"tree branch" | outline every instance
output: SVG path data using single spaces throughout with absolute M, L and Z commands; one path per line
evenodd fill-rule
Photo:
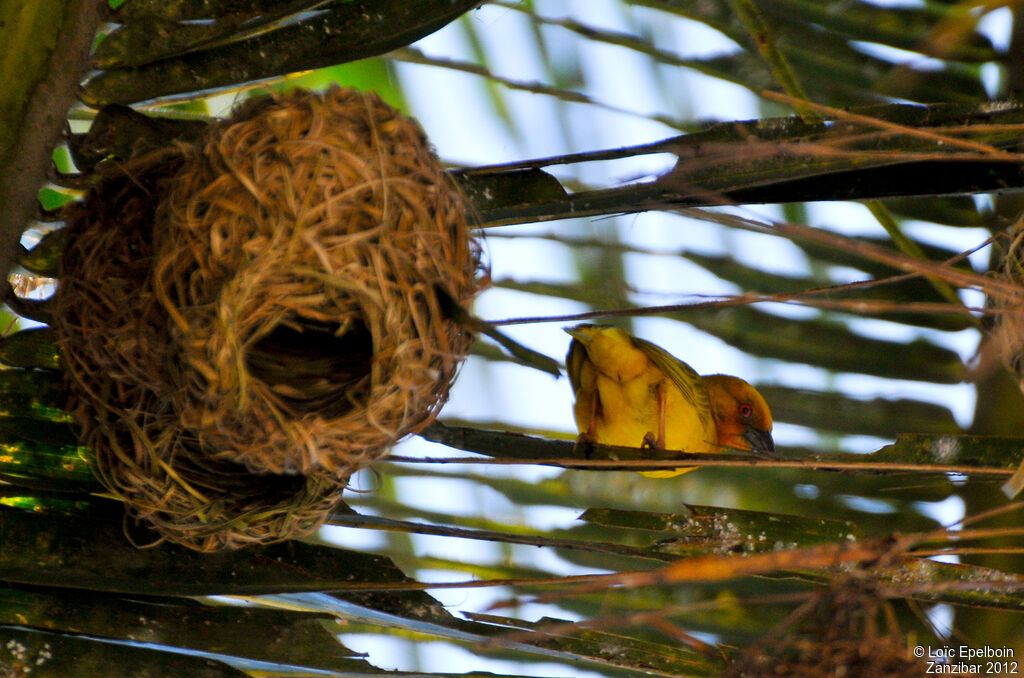
M 36 209 L 37 194 L 45 178 L 52 151 L 66 118 L 67 111 L 75 99 L 78 83 L 87 63 L 89 51 L 104 14 L 106 3 L 95 0 L 45 0 L 29 3 L 0 0 L 0 43 L 5 46 L 0 68 L 0 239 L 0 269 L 5 275 L 15 263 L 20 238 Z

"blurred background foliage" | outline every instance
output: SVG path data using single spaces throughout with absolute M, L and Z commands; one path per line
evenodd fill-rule
M 1009 646 L 1022 657 L 1020 514 L 999 487 L 1021 460 L 1022 395 L 1000 355 L 1015 356 L 1020 337 L 985 309 L 1019 307 L 1019 293 L 996 277 L 1019 215 L 1022 45 L 1016 2 L 869 2 L 865 0 L 589 0 L 477 1 L 127 0 L 115 3 L 98 40 L 36 221 L 26 224 L 0 351 L 1 440 L 0 659 L 5 675 L 365 675 L 407 670 L 418 675 L 760 675 L 754 656 L 774 657 L 803 637 L 841 645 L 826 629 L 839 630 L 869 654 L 921 645 Z M 478 342 L 430 439 L 413 439 L 355 482 L 348 504 L 315 539 L 207 556 L 163 545 L 139 550 L 125 539 L 120 507 L 99 492 L 63 411 L 55 351 L 44 326 L 61 244 L 59 207 L 81 195 L 75 173 L 142 140 L 162 143 L 253 93 L 336 84 L 372 90 L 419 119 L 477 208 L 494 281 L 474 310 L 531 349 L 560 358 L 569 341 L 560 328 L 590 317 L 623 324 L 706 372 L 738 373 L 757 385 L 772 406 L 782 459 L 755 466 L 713 466 L 665 481 L 610 467 L 579 469 L 567 385 L 513 361 L 487 338 Z M 131 116 L 95 116 L 106 104 L 124 104 L 169 123 L 131 123 Z

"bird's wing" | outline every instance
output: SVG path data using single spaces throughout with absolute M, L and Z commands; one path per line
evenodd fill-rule
M 582 368 L 584 363 L 587 359 L 585 348 L 580 341 L 574 338 L 571 342 L 566 358 L 566 370 L 573 393 L 577 393 L 580 388 L 580 383 Z
M 701 421 L 708 421 L 712 418 L 709 397 L 702 377 L 691 367 L 686 363 L 678 359 L 657 345 L 632 336 L 632 341 L 637 348 L 645 353 L 650 360 L 679 388 L 685 400 L 691 404 L 697 411 Z

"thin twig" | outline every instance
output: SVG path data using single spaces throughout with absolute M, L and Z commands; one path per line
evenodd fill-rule
M 761 94 L 767 99 L 795 106 L 808 107 L 838 119 L 860 123 L 885 130 L 936 142 L 942 145 L 954 146 L 981 153 L 993 158 L 1019 163 L 1022 155 L 1001 150 L 993 146 L 904 125 L 800 99 L 784 94 L 765 90 Z M 969 131 L 978 131 L 971 127 L 953 129 Z
M 646 470 L 669 469 L 680 467 L 747 467 L 792 468 L 812 470 L 858 471 L 877 473 L 903 473 L 907 472 L 1005 476 L 1012 475 L 1014 468 L 956 465 L 879 462 L 860 462 L 832 461 L 823 459 L 793 460 L 764 459 L 748 457 L 740 459 L 728 458 L 723 455 L 681 453 L 677 459 L 637 459 L 625 461 L 597 459 L 587 460 L 554 457 L 530 459 L 490 457 L 411 457 L 392 455 L 380 459 L 378 463 L 494 465 L 499 466 L 537 465 L 594 470 Z

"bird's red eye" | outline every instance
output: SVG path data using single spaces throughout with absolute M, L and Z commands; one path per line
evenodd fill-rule
M 746 419 L 750 418 L 753 413 L 752 406 L 747 403 L 742 403 L 739 408 L 739 413 L 742 419 Z

